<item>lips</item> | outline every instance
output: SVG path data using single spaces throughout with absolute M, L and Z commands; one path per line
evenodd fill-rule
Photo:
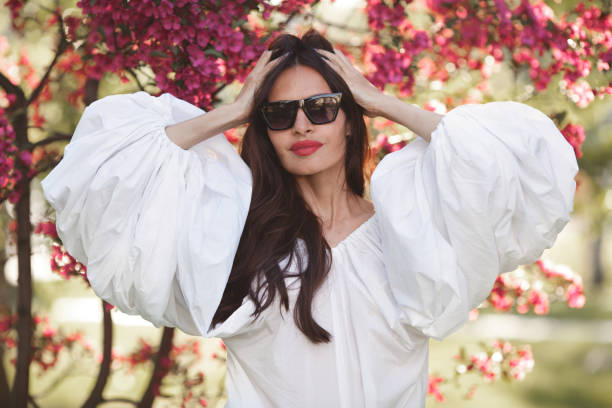
M 318 148 L 318 147 L 322 146 L 322 143 L 316 141 L 308 140 L 303 140 L 305 141 L 300 141 L 296 142 L 291 146 L 290 150 L 294 151 L 304 149 Z

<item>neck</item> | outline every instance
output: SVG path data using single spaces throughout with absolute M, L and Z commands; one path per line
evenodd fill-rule
M 320 219 L 324 229 L 332 229 L 342 224 L 347 220 L 357 216 L 362 210 L 360 204 L 361 198 L 356 195 L 347 187 L 344 166 L 339 166 L 339 168 L 333 169 L 328 169 L 327 171 L 311 175 L 303 176 L 296 176 L 296 181 L 299 189 L 304 199 L 312 211 Z

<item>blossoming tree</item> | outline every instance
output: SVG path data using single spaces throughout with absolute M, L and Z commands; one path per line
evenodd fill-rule
M 73 8 L 49 7 L 37 1 L 7 0 L 13 37 L 23 36 L 31 29 L 55 32 L 56 44 L 51 61 L 41 74 L 29 62 L 27 48 L 12 49 L 5 37 L 0 37 L 0 56 L 13 55 L 0 61 L 0 200 L 15 205 L 15 218 L 8 223 L 8 235 L 16 244 L 19 270 L 17 304 L 0 307 L 0 357 L 7 354 L 16 368 L 12 385 L 0 364 L 0 399 L 20 408 L 37 401 L 29 390 L 29 377 L 32 364 L 44 370 L 54 366 L 67 349 L 82 359 L 94 359 L 93 349 L 80 333 L 65 334 L 40 313 L 32 314 L 31 233 L 47 236 L 52 248 L 51 269 L 67 279 L 75 276 L 87 281 L 87 269 L 68 254 L 58 238 L 52 218 L 33 226 L 30 220 L 30 180 L 52 168 L 61 158 L 61 152 L 52 148 L 70 139 L 71 133 L 55 131 L 53 118 L 45 116 L 43 107 L 59 103 L 75 115 L 97 98 L 100 81 L 112 74 L 150 93 L 168 92 L 208 111 L 228 85 L 243 80 L 271 37 L 288 25 L 298 26 L 306 15 L 323 31 L 331 25 L 317 19 L 317 0 L 290 0 L 278 4 L 241 0 L 231 2 L 188 0 L 80 0 Z M 499 96 L 490 84 L 503 67 L 516 81 L 511 98 L 527 103 L 547 94 L 562 102 L 550 114 L 580 158 L 584 130 L 569 113 L 571 107 L 583 108 L 612 93 L 612 85 L 606 78 L 612 62 L 612 18 L 594 3 L 556 10 L 543 1 L 513 0 L 394 1 L 368 0 L 364 9 L 366 29 L 356 42 L 334 44 L 362 68 L 373 84 L 442 113 L 462 103 L 489 101 Z M 149 407 L 155 398 L 168 398 L 185 406 L 196 404 L 207 406 L 211 397 L 204 386 L 206 374 L 191 367 L 202 355 L 197 341 L 177 344 L 172 327 L 164 329 L 158 346 L 142 341 L 134 352 L 123 356 L 113 351 L 112 305 L 102 303 L 103 339 L 96 380 L 91 390 L 83 394 L 83 406 L 90 407 L 114 400 Z M 482 306 L 505 312 L 546 314 L 551 301 L 564 301 L 571 307 L 582 307 L 584 299 L 580 277 L 564 266 L 542 260 L 499 277 L 487 301 Z M 475 373 L 487 382 L 500 378 L 521 380 L 534 364 L 530 348 L 498 339 L 473 355 L 460 350 L 454 363 L 453 376 Z M 152 365 L 147 388 L 138 399 L 102 397 L 112 371 L 129 370 L 145 364 Z M 374 161 L 410 142 L 393 124 L 377 119 L 369 121 Z M 440 386 L 452 378 L 432 373 L 428 392 L 439 401 L 445 400 Z M 225 133 L 232 144 L 239 141 L 240 129 Z M 223 342 L 214 357 L 223 359 Z M 442 87 L 453 87 L 453 94 L 441 92 Z M 417 27 L 413 15 L 424 16 Z M 38 138 L 32 142 L 34 129 Z

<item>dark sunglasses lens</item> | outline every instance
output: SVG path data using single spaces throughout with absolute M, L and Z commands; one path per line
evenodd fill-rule
M 318 97 L 305 102 L 305 106 L 308 111 L 311 121 L 316 124 L 321 124 L 328 123 L 334 120 L 340 104 L 338 99 L 333 97 Z
M 281 130 L 286 129 L 292 126 L 296 112 L 296 103 L 273 103 L 265 106 L 263 112 L 270 128 L 274 130 Z

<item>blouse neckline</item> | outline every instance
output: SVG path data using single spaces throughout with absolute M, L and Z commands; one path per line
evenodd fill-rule
M 365 229 L 366 225 L 370 223 L 373 219 L 375 215 L 375 212 L 374 214 L 356 228 L 350 233 L 342 240 L 333 247 L 330 249 L 334 250 L 338 249 L 340 246 L 345 245 L 358 234 L 363 230 Z

